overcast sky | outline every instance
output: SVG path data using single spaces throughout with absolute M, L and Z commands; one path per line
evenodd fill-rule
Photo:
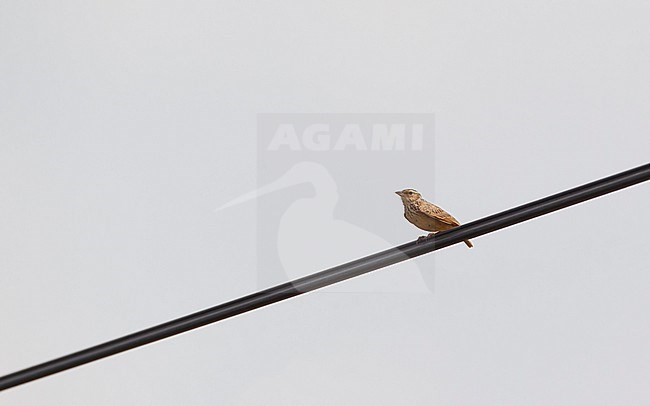
M 395 190 L 413 186 L 465 222 L 649 162 L 650 152 L 650 3 L 643 1 L 341 1 L 319 2 L 177 1 L 45 2 L 4 0 L 0 8 L 0 376 L 5 374 L 229 300 L 293 277 L 292 268 L 309 273 L 422 235 L 404 220 Z M 348 282 L 297 298 L 1 393 L 2 405 L 374 405 L 378 404 L 495 405 L 647 405 L 650 401 L 650 331 L 649 184 L 642 184 L 474 240 L 471 251 L 462 244 Z M 380 117 L 409 113 L 434 117 L 435 129 L 425 137 L 423 150 L 398 152 L 351 151 L 340 160 L 333 146 L 317 159 L 307 153 L 278 158 L 264 149 L 260 113 L 293 118 L 299 113 L 312 113 L 336 126 L 374 112 Z M 219 211 L 215 209 L 277 179 L 290 179 L 284 194 L 275 192 Z M 302 204 L 316 196 L 329 211 L 317 223 Z M 311 162 L 308 178 L 281 178 L 300 161 Z

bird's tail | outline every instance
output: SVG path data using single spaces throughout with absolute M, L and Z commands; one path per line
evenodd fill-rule
M 464 240 L 464 242 L 467 246 L 468 248 L 472 248 L 473 246 L 473 245 L 470 240 Z

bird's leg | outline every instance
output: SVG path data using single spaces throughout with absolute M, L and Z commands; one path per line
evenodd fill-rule
M 416 243 L 423 241 L 432 237 L 436 234 L 436 232 L 432 232 L 425 236 L 421 236 L 417 239 Z

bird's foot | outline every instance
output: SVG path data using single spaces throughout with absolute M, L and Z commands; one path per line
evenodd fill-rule
M 416 243 L 419 243 L 428 239 L 434 236 L 436 234 L 432 232 L 425 236 L 420 236 L 416 241 Z

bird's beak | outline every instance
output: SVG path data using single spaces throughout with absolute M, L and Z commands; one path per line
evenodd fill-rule
M 395 194 L 399 195 L 397 196 L 402 196 L 402 192 L 401 191 L 396 191 Z

